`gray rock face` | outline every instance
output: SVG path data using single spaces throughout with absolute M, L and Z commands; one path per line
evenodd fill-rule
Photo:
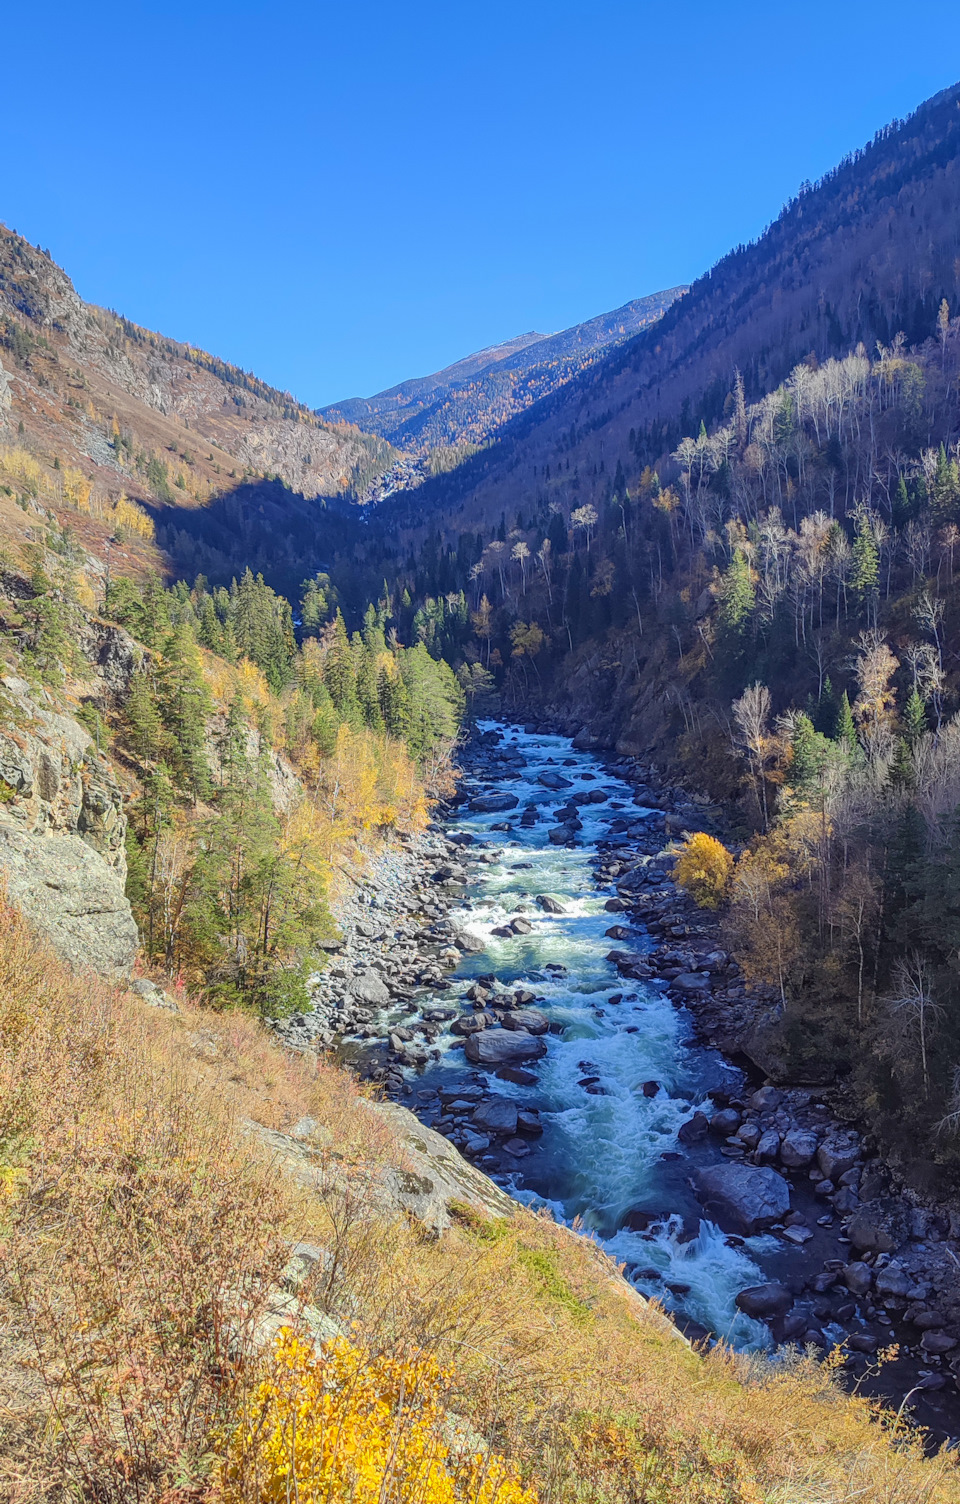
M 47 693 L 33 690 L 22 680 L 10 676 L 3 680 L 0 732 L 0 869 L 11 900 L 64 960 L 77 967 L 88 967 L 111 977 L 129 973 L 138 943 L 137 930 L 124 892 L 126 823 L 120 790 L 108 765 L 97 755 L 90 736 L 76 721 L 54 709 Z
M 12 829 L 39 836 L 55 833 L 78 834 L 119 876 L 122 885 L 126 875 L 125 845 L 126 820 L 123 813 L 122 794 L 108 765 L 96 753 L 91 737 L 75 720 L 48 707 L 43 690 L 35 694 L 24 681 L 11 676 L 2 680 L 2 698 L 6 703 L 0 724 L 0 810 Z
M 749 1235 L 762 1230 L 781 1220 L 790 1211 L 790 1191 L 786 1180 L 771 1168 L 732 1163 L 711 1167 L 700 1173 L 698 1192 L 705 1209 L 722 1221 L 734 1225 L 735 1230 Z
M 12 828 L 7 818 L 0 818 L 0 869 L 5 875 L 9 898 L 64 960 L 79 968 L 89 967 L 104 975 L 121 977 L 130 971 L 138 944 L 138 932 L 119 876 L 77 835 L 32 836 Z
M 513 1032 L 496 1028 L 473 1035 L 466 1042 L 465 1051 L 466 1059 L 473 1064 L 497 1066 L 515 1064 L 540 1058 L 546 1053 L 546 1046 L 541 1038 L 537 1038 L 525 1031 Z

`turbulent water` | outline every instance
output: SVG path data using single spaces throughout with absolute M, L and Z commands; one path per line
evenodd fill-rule
M 634 803 L 629 785 L 609 774 L 592 754 L 575 751 L 567 738 L 506 727 L 505 738 L 526 759 L 522 776 L 495 786 L 543 807 L 544 817 L 532 828 L 492 832 L 505 815 L 465 813 L 447 827 L 448 833 L 469 832 L 477 843 L 501 854 L 496 865 L 481 866 L 454 921 L 483 941 L 483 953 L 465 956 L 442 1001 L 464 992 L 476 976 L 494 972 L 500 984 L 528 986 L 551 1021 L 547 1056 L 536 1065 L 537 1085 L 526 1087 L 480 1076 L 498 1093 L 539 1108 L 545 1132 L 530 1154 L 510 1170 L 503 1155 L 486 1167 L 522 1201 L 548 1204 L 558 1218 L 579 1223 L 621 1261 L 638 1289 L 661 1299 L 683 1319 L 744 1348 L 767 1343 L 768 1329 L 736 1311 L 736 1292 L 765 1278 L 756 1260 L 777 1243 L 773 1238 L 731 1239 L 702 1215 L 689 1181 L 695 1164 L 720 1156 L 717 1146 L 678 1153 L 677 1130 L 711 1087 L 737 1088 L 741 1079 L 720 1057 L 692 1042 L 689 1015 L 673 1006 L 657 983 L 624 982 L 605 958 L 613 943 L 604 932 L 622 918 L 603 909 L 613 890 L 596 887 L 591 862 L 612 818 L 650 814 Z M 554 847 L 548 842 L 549 812 L 578 792 L 600 787 L 609 801 L 580 807 L 582 826 L 576 847 Z M 475 1074 L 447 1035 L 441 1061 L 415 1082 L 420 1089 L 447 1086 Z M 505 940 L 492 931 L 520 912 L 532 923 L 532 933 Z M 574 786 L 557 795 L 537 783 L 539 773 L 560 771 Z M 553 894 L 565 908 L 562 915 L 543 914 L 532 901 L 537 894 Z M 644 1083 L 657 1082 L 656 1095 L 644 1095 Z M 423 1114 L 429 1122 L 430 1109 L 421 1097 Z M 644 948 L 640 933 L 630 948 Z

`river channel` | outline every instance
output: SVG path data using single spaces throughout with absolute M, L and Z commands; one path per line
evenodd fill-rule
M 535 805 L 540 819 L 527 827 L 499 812 L 463 811 L 445 827 L 449 837 L 471 836 L 471 854 L 496 854 L 496 860 L 473 866 L 462 906 L 449 917 L 483 948 L 465 957 L 436 1001 L 451 1006 L 482 976 L 495 976 L 498 987 L 527 989 L 550 1022 L 546 1054 L 524 1072 L 525 1083 L 474 1071 L 463 1057 L 463 1041 L 445 1033 L 438 1041 L 442 1058 L 415 1077 L 418 1115 L 428 1124 L 442 1117 L 451 1087 L 481 1083 L 539 1113 L 543 1131 L 520 1160 L 495 1145 L 478 1163 L 523 1202 L 548 1206 L 559 1220 L 577 1223 L 623 1263 L 637 1289 L 662 1301 L 690 1331 L 720 1335 L 740 1349 L 768 1344 L 768 1328 L 736 1310 L 736 1292 L 761 1282 L 782 1244 L 769 1234 L 746 1238 L 727 1235 L 703 1214 L 690 1182 L 693 1170 L 721 1157 L 715 1143 L 678 1153 L 677 1131 L 712 1089 L 738 1093 L 743 1077 L 717 1053 L 694 1043 L 689 1014 L 669 1000 L 664 983 L 623 981 L 607 957 L 614 943 L 606 932 L 623 918 L 604 909 L 615 889 L 597 886 L 593 868 L 599 843 L 610 839 L 610 828 L 656 817 L 634 801 L 630 785 L 609 773 L 592 753 L 576 751 L 566 737 L 505 727 L 504 743 L 523 755 L 522 769 L 508 781 L 467 780 L 463 793 L 510 792 L 523 810 Z M 555 811 L 580 793 L 598 800 L 577 805 L 582 826 L 573 845 L 551 845 L 547 830 L 556 823 Z M 494 933 L 520 915 L 531 925 L 529 933 L 507 936 Z M 558 773 L 571 785 L 559 792 L 546 788 L 538 780 Z M 561 913 L 545 913 L 534 900 L 544 894 L 557 900 Z M 631 932 L 630 949 L 643 950 L 650 943 L 640 928 Z

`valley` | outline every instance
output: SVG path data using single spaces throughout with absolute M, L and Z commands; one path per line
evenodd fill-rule
M 0 1493 L 19 1504 L 282 1504 L 292 1489 L 310 1504 L 805 1504 L 836 1499 L 952 1504 L 960 1498 L 960 852 L 960 84 L 895 120 L 699 277 L 552 334 L 527 333 L 380 392 L 315 409 L 235 365 L 85 301 L 46 251 L 0 229 Z

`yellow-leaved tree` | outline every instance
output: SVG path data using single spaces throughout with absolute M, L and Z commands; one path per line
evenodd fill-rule
M 673 881 L 688 893 L 700 907 L 716 909 L 726 895 L 734 863 L 732 855 L 720 841 L 704 832 L 697 832 L 686 837 L 673 870 Z

